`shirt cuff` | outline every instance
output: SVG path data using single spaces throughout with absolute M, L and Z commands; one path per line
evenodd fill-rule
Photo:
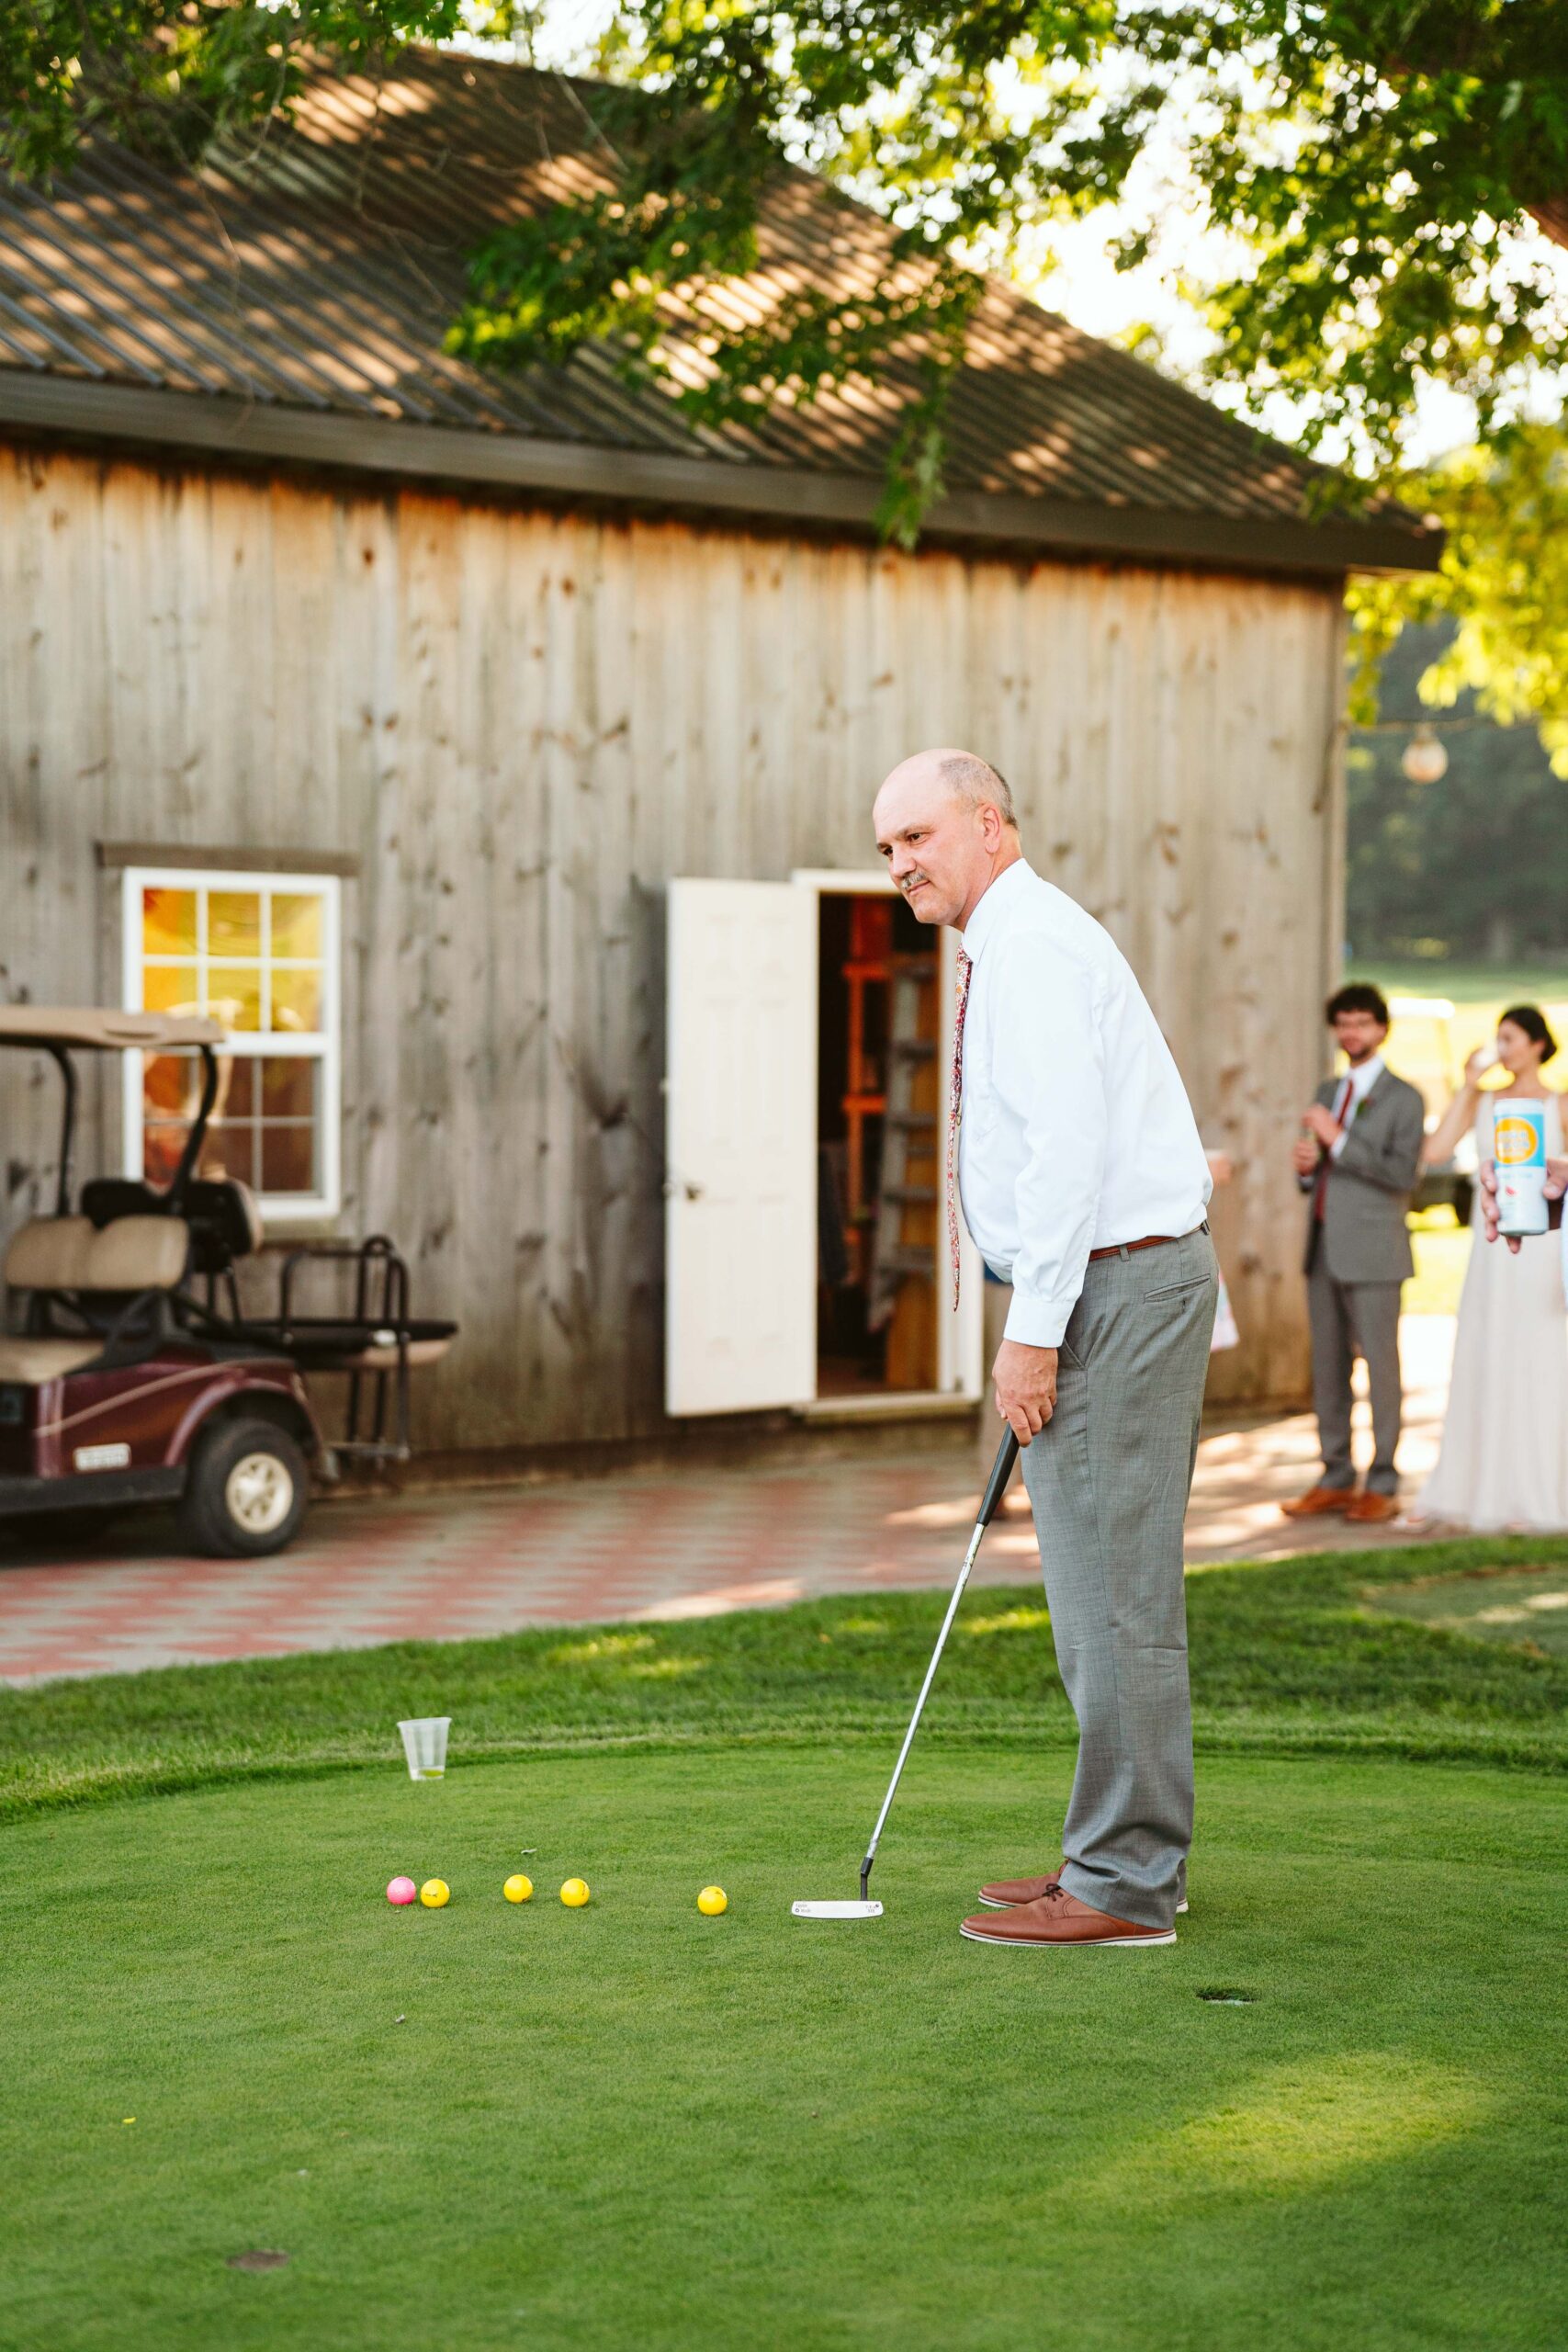
M 1059 1348 L 1072 1310 L 1047 1299 L 1026 1297 L 1015 1289 L 1004 1329 L 1004 1338 L 1017 1343 L 1043 1348 Z
M 1328 1156 L 1337 1162 L 1341 1157 L 1348 1138 L 1348 1129 L 1342 1131 L 1333 1143 L 1328 1148 Z

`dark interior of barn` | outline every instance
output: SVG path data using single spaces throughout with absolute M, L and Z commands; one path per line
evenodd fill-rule
M 938 1063 L 940 956 L 936 934 L 918 922 L 902 899 L 887 894 L 823 894 L 819 899 L 818 1306 L 818 1396 L 931 1390 L 937 1385 L 936 1271 L 942 1135 Z

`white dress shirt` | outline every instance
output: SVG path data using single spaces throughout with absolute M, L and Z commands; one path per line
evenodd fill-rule
M 973 911 L 962 943 L 972 962 L 964 1036 L 959 1188 L 965 1223 L 984 1260 L 1014 1290 L 1005 1336 L 1035 1346 L 1058 1346 L 1082 1288 L 1089 1250 L 1155 1236 L 1181 1237 L 1202 1222 L 1213 1184 L 1192 1113 L 1168 1047 L 1126 960 L 1101 924 L 1020 859 L 991 884 Z
M 1348 1068 L 1338 1079 L 1336 1103 L 1344 1105 L 1338 1114 L 1343 1132 L 1329 1148 L 1330 1157 L 1337 1160 L 1343 1152 L 1348 1136 L 1348 1125 L 1371 1088 L 1382 1075 L 1385 1066 L 1381 1054 L 1374 1054 L 1360 1065 Z M 1345 1097 L 1344 1083 L 1347 1079 L 1349 1083 L 1349 1096 Z

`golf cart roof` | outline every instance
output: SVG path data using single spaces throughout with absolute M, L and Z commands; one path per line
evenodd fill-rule
M 0 1045 L 111 1050 L 140 1047 L 155 1051 L 223 1044 L 228 1033 L 220 1023 L 206 1017 L 97 1008 L 52 1008 L 29 1005 L 0 1006 Z

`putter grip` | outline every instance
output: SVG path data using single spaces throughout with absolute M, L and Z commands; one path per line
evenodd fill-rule
M 1004 1432 L 980 1507 L 976 1524 L 987 1526 L 998 1508 L 1013 1470 L 1019 1450 L 1019 1441 L 1010 1426 Z

